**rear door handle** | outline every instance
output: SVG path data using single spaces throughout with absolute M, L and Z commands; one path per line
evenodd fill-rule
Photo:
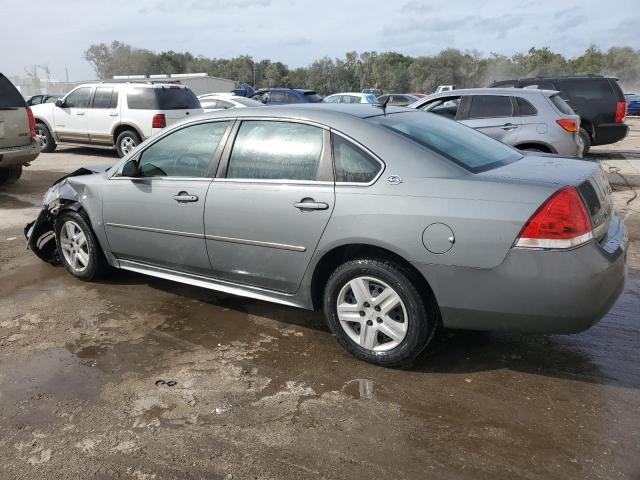
M 199 198 L 195 195 L 191 195 L 184 191 L 180 191 L 177 195 L 173 196 L 174 200 L 180 203 L 197 202 Z
M 501 128 L 504 130 L 512 130 L 518 128 L 518 125 L 513 124 L 509 123 L 505 123 Z
M 81 116 L 85 115 L 85 112 L 76 112 L 76 115 Z
M 329 208 L 328 204 L 324 202 L 316 202 L 311 199 L 303 199 L 303 201 L 295 203 L 293 207 L 303 210 L 325 210 Z

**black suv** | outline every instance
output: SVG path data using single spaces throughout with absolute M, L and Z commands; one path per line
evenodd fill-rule
M 581 118 L 580 135 L 584 144 L 584 155 L 588 151 L 591 145 L 601 145 L 614 143 L 624 138 L 628 132 L 628 126 L 624 123 L 626 112 L 626 104 L 624 95 L 615 78 L 592 75 L 586 76 L 545 76 L 495 82 L 489 87 L 514 87 L 518 88 L 529 87 L 535 87 L 542 89 L 559 91 L 563 98 Z

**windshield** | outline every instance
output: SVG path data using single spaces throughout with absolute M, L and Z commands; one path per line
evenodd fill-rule
M 522 154 L 513 148 L 459 123 L 430 113 L 416 111 L 382 115 L 368 118 L 368 120 L 395 132 L 441 155 L 472 172 L 477 173 L 502 166 L 522 158 Z

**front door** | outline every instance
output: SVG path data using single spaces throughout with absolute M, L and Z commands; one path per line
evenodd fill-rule
M 301 123 L 254 120 L 241 123 L 230 154 L 225 152 L 223 164 L 227 162 L 225 178 L 216 178 L 210 185 L 205 208 L 205 236 L 214 276 L 223 280 L 290 293 L 296 291 L 334 208 L 334 188 L 328 130 Z
M 514 110 L 512 100 L 510 96 L 502 95 L 473 95 L 464 98 L 471 103 L 465 109 L 466 115 L 461 122 L 495 139 L 511 145 L 515 144 L 519 134 L 521 126 L 521 119 L 514 116 Z
M 168 134 L 146 148 L 138 156 L 138 173 L 135 177 L 113 176 L 103 198 L 103 214 L 106 233 L 111 251 L 118 258 L 163 267 L 182 272 L 205 274 L 210 274 L 211 268 L 205 246 L 203 218 L 206 195 L 215 170 L 220 153 L 217 148 L 230 125 L 229 121 L 200 123 L 184 127 Z
M 88 132 L 87 113 L 93 87 L 79 87 L 71 92 L 64 98 L 62 107 L 54 107 L 54 117 L 55 131 L 60 141 L 84 143 L 88 143 L 89 139 Z

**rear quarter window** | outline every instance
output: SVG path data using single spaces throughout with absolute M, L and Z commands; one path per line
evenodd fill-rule
M 519 116 L 534 116 L 538 113 L 535 107 L 527 100 L 521 97 L 515 97 L 518 109 Z
M 153 110 L 158 110 L 158 105 L 154 90 L 150 88 L 134 88 L 127 92 L 127 102 L 128 108 L 132 109 Z
M 0 108 L 11 108 L 26 107 L 27 105 L 25 100 L 20 93 L 15 87 L 4 75 L 0 74 Z
M 554 105 L 562 114 L 569 115 L 575 115 L 575 112 L 573 110 L 559 94 L 555 94 L 550 97 L 550 100 Z

